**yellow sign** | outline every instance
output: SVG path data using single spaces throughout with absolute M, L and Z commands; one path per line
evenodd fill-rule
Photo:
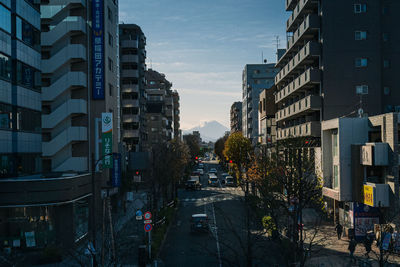
M 365 185 L 363 186 L 364 196 L 364 204 L 368 205 L 373 207 L 374 206 L 374 202 L 373 187 L 369 185 Z

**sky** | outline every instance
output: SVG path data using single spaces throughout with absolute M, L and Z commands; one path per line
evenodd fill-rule
M 229 128 L 230 106 L 236 101 L 241 101 L 241 88 L 242 72 L 245 64 L 257 64 L 262 63 L 262 54 L 269 64 L 276 62 L 276 35 L 280 40 L 280 48 L 284 47 L 286 42 L 285 27 L 288 16 L 285 11 L 285 0 L 140 0 L 119 0 L 119 7 L 120 23 L 133 23 L 139 25 L 147 38 L 146 50 L 147 54 L 146 66 L 165 74 L 167 79 L 173 83 L 173 89 L 178 91 L 180 95 L 181 129 L 188 129 L 198 125 L 203 122 L 215 120 Z

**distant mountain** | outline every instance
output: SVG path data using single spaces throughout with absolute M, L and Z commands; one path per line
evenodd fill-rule
M 214 142 L 225 134 L 226 131 L 229 131 L 229 129 L 220 123 L 216 121 L 208 121 L 210 122 L 205 122 L 200 124 L 200 125 L 190 129 L 186 130 L 183 131 L 184 134 L 190 134 L 194 131 L 199 131 L 201 136 L 202 140 L 207 142 L 210 141 Z

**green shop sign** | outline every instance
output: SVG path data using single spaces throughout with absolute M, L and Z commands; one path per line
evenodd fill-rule
M 103 155 L 106 155 L 112 153 L 112 140 L 113 142 L 112 133 L 112 128 L 113 124 L 112 119 L 112 113 L 102 113 L 102 149 Z M 103 158 L 103 169 L 109 168 L 113 168 L 113 164 L 112 155 L 108 155 Z

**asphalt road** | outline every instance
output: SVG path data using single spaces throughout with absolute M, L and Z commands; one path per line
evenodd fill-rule
M 243 204 L 243 193 L 240 188 L 226 187 L 220 182 L 219 187 L 209 187 L 207 181 L 207 174 L 209 169 L 215 167 L 218 171 L 218 177 L 220 180 L 222 171 L 214 160 L 214 162 L 205 163 L 204 174 L 200 179 L 202 186 L 202 190 L 198 191 L 192 191 L 180 190 L 178 195 L 180 202 L 177 216 L 169 232 L 165 243 L 163 249 L 160 254 L 163 266 L 232 266 L 227 260 L 231 259 L 235 253 L 241 249 L 239 240 L 243 239 L 244 220 L 242 220 Z M 190 233 L 190 221 L 191 215 L 196 213 L 205 213 L 209 216 L 210 233 Z

